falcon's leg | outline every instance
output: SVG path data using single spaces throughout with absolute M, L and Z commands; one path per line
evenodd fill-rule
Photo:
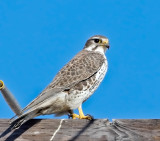
M 84 119 L 93 120 L 93 117 L 89 115 L 85 116 L 84 114 L 81 106 L 78 107 L 79 114 L 80 115 L 78 115 L 72 112 L 74 111 L 71 110 L 69 111 L 70 115 L 67 115 L 73 119 L 77 119 L 76 118 L 80 119 Z
M 80 105 L 78 109 L 79 113 L 79 119 L 85 119 L 92 120 L 93 118 L 93 117 L 89 115 L 85 116 L 84 114 L 81 106 Z

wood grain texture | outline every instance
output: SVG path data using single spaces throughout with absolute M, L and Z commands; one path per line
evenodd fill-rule
M 20 127 L 19 129 L 11 131 L 9 127 L 9 120 L 7 119 L 0 119 L 0 141 L 50 141 L 51 139 L 54 141 L 160 141 L 160 120 L 158 119 L 144 119 L 140 120 L 130 119 L 117 119 L 110 122 L 106 119 L 96 119 L 92 121 L 84 120 L 77 120 L 67 119 L 63 120 L 55 119 L 33 119 L 29 121 Z

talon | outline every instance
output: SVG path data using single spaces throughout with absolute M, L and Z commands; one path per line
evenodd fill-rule
M 94 117 L 88 114 L 85 116 L 88 116 L 88 120 L 94 120 Z
M 93 117 L 92 116 L 87 114 L 86 116 L 81 116 L 80 119 L 94 120 L 93 119 Z

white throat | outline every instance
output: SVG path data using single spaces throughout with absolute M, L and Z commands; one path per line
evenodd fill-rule
M 95 50 L 92 49 L 96 47 L 93 45 L 91 45 L 88 47 L 84 49 L 88 51 L 93 51 L 98 52 L 104 55 L 105 53 L 104 47 L 102 46 L 97 47 Z

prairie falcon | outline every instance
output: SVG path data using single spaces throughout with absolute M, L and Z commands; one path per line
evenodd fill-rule
M 58 116 L 65 114 L 70 114 L 73 119 L 79 118 L 80 119 L 91 119 L 91 117 L 83 115 L 82 107 L 82 103 L 88 99 L 93 93 L 97 88 L 103 79 L 107 71 L 108 65 L 105 53 L 108 47 L 109 50 L 109 42 L 107 38 L 100 35 L 96 35 L 88 39 L 82 51 L 81 51 L 67 64 L 61 69 L 50 84 L 41 92 L 39 96 L 35 99 L 22 110 L 23 114 L 21 115 L 10 124 L 14 127 L 12 128 L 17 128 L 25 122 L 30 119 L 40 115 L 54 114 Z M 78 108 L 79 112 L 79 115 L 73 113 L 73 110 Z

